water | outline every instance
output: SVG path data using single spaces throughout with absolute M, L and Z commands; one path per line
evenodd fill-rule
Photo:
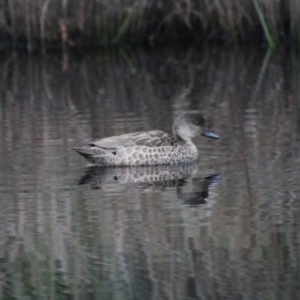
M 26 56 L 19 54 L 2 54 L 0 64 L 0 144 L 0 299 L 300 299 L 299 266 L 300 192 L 299 184 L 300 150 L 300 74 L 297 58 L 287 53 L 268 53 L 264 51 L 210 48 L 206 50 L 192 49 L 124 50 L 73 56 Z M 221 136 L 221 140 L 213 141 L 203 138 L 195 139 L 200 152 L 200 161 L 195 165 L 178 168 L 158 167 L 101 169 L 87 168 L 83 159 L 70 149 L 92 139 L 138 130 L 160 129 L 169 131 L 175 117 L 181 111 L 202 110 L 210 127 Z

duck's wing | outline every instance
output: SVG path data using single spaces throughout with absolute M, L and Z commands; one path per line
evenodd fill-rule
M 114 136 L 101 139 L 90 143 L 91 146 L 95 146 L 103 148 L 111 149 L 115 149 L 121 147 L 142 146 L 155 147 L 175 145 L 176 139 L 171 135 L 165 132 L 157 130 L 145 132 L 137 132 L 119 135 L 120 136 Z

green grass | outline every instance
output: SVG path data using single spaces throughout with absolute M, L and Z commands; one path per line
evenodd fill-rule
M 162 42 L 177 41 L 184 39 L 196 40 L 202 42 L 212 41 L 226 43 L 264 43 L 273 48 L 288 41 L 298 45 L 300 41 L 300 1 L 296 0 L 275 1 L 261 0 L 172 0 L 165 1 L 149 0 L 128 0 L 124 1 L 94 0 L 53 1 L 47 0 L 36 1 L 22 0 L 5 0 L 0 3 L 0 39 L 15 47 L 24 45 L 30 50 L 37 48 L 59 47 L 63 49 L 75 47 L 115 44 L 141 43 L 148 42 L 153 44 Z

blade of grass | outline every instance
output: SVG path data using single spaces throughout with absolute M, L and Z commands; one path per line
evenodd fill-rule
M 119 28 L 115 38 L 114 37 L 114 42 L 117 43 L 118 43 L 128 28 L 132 18 L 132 16 L 137 4 L 137 0 L 134 0 L 132 6 L 128 8 L 127 9 L 127 13 L 120 27 Z
M 253 0 L 253 3 L 262 27 L 267 41 L 270 48 L 274 48 L 276 44 L 269 30 L 268 26 L 261 8 L 259 5 L 257 0 Z

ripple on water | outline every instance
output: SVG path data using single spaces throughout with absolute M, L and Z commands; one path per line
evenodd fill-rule
M 70 60 L 67 69 L 62 70 L 60 59 L 34 56 L 24 59 L 16 56 L 8 62 L 1 60 L 0 127 L 0 242 L 2 295 L 18 295 L 22 298 L 43 298 L 67 296 L 71 298 L 90 299 L 192 298 L 215 299 L 267 299 L 271 293 L 286 299 L 299 299 L 299 265 L 297 257 L 299 250 L 299 137 L 298 72 L 293 64 L 289 65 L 291 80 L 285 80 L 280 60 L 273 58 L 271 70 L 267 65 L 262 73 L 260 57 L 245 52 L 225 51 L 218 52 L 198 51 L 176 57 L 176 65 L 168 63 L 170 55 L 162 50 L 157 51 L 131 53 L 129 57 L 137 70 L 138 77 L 128 73 L 128 61 L 112 53 L 104 57 L 97 55 Z M 199 149 L 200 157 L 198 164 L 177 168 L 164 167 L 152 168 L 86 168 L 85 161 L 70 148 L 92 139 L 139 130 L 158 129 L 171 131 L 173 118 L 183 110 L 201 110 L 207 118 L 208 127 L 215 130 L 222 138 L 216 141 L 200 138 L 195 141 Z M 277 82 L 288 82 L 291 87 L 285 90 Z

